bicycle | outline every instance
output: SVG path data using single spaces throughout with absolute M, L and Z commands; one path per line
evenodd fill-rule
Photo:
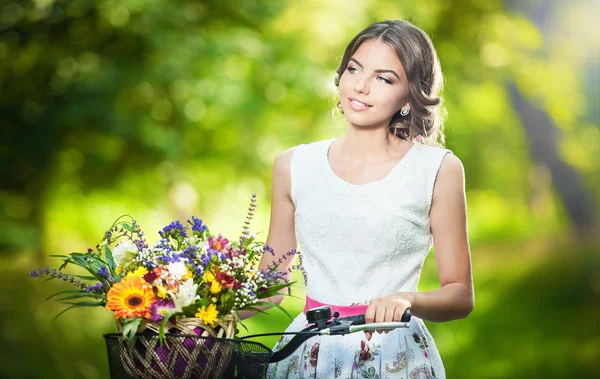
M 124 358 L 121 348 L 127 344 L 119 333 L 105 334 L 107 346 L 111 379 L 145 379 L 164 378 L 168 379 L 217 378 L 259 379 L 266 377 L 269 364 L 278 362 L 289 357 L 306 341 L 312 337 L 320 335 L 342 335 L 369 330 L 387 330 L 409 327 L 411 317 L 410 310 L 405 310 L 400 322 L 382 322 L 365 324 L 365 314 L 345 317 L 340 317 L 338 312 L 333 313 L 328 305 L 307 310 L 306 317 L 309 325 L 298 332 L 275 332 L 250 335 L 234 339 L 225 339 L 176 334 L 169 334 L 170 346 L 165 347 L 158 344 L 158 336 L 153 333 L 138 333 L 134 339 L 138 345 L 133 349 L 128 349 L 128 356 Z M 275 352 L 261 343 L 247 340 L 254 338 L 274 335 L 295 335 L 287 344 Z

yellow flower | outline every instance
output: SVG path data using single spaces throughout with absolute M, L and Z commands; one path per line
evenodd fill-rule
M 221 290 L 222 289 L 222 285 L 215 280 L 216 281 L 211 282 L 210 291 L 210 292 L 214 294 L 218 294 Z
M 133 276 L 136 276 L 141 277 L 149 271 L 144 267 L 139 267 L 134 271 L 129 273 L 123 278 L 127 279 Z
M 216 280 L 215 276 L 211 272 L 207 270 L 204 274 L 203 277 L 203 281 L 208 282 L 212 282 L 216 281 Z
M 185 273 L 182 277 L 182 281 L 185 281 L 193 276 L 193 274 L 186 266 L 186 275 Z
M 210 271 L 206 271 L 203 276 L 203 280 L 206 282 L 211 282 L 210 289 L 209 289 L 211 293 L 215 294 L 219 293 L 222 289 L 222 285 L 218 282 L 216 278 Z
M 218 319 L 218 312 L 215 304 L 211 304 L 207 306 L 209 307 L 202 306 L 202 307 L 198 309 L 198 313 L 195 314 L 195 317 L 199 318 L 206 324 L 210 326 L 214 326 L 215 323 Z
M 157 288 L 157 296 L 164 299 L 167 297 L 167 290 L 164 286 L 160 285 L 159 285 L 155 288 Z
M 114 312 L 116 318 L 143 317 L 150 318 L 150 305 L 156 301 L 156 299 L 150 287 L 143 279 L 138 276 L 132 276 L 129 278 L 125 278 L 111 287 L 107 294 L 107 303 L 105 308 Z
M 125 269 L 121 266 L 118 266 L 115 270 L 116 273 L 120 275 L 123 271 Z

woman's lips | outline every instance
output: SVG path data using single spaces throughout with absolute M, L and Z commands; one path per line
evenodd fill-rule
M 370 105 L 359 100 L 354 98 L 348 98 L 348 99 L 350 106 L 354 111 L 359 112 L 365 111 L 372 107 L 372 105 Z

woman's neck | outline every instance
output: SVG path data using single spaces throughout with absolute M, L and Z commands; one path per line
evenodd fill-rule
M 349 125 L 347 133 L 338 140 L 337 155 L 348 161 L 355 162 L 363 161 L 364 162 L 374 162 L 401 155 L 410 147 L 409 143 L 394 136 L 384 129 L 357 128 Z

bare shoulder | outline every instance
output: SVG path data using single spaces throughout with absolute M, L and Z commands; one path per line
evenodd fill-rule
M 290 167 L 293 154 L 296 148 L 296 146 L 287 149 L 276 156 L 273 163 L 272 185 L 275 192 L 286 195 L 287 197 L 291 197 L 291 172 Z
M 464 168 L 461 160 L 453 154 L 449 153 L 445 155 L 445 156 L 440 167 L 437 177 L 434 190 L 434 197 L 438 193 L 442 192 L 451 193 L 460 193 L 464 191 Z
M 275 158 L 273 164 L 273 170 L 274 174 L 284 174 L 289 173 L 290 169 L 291 160 L 294 152 L 297 146 L 294 146 L 278 154 Z

